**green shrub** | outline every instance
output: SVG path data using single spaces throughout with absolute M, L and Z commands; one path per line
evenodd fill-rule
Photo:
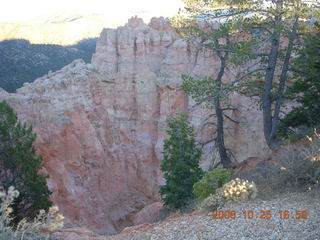
M 217 189 L 221 187 L 230 180 L 231 176 L 232 176 L 231 172 L 225 169 L 217 168 L 215 169 L 207 172 L 203 178 L 198 182 L 194 184 L 193 188 L 193 192 L 197 197 L 199 200 L 207 198 L 210 194 L 215 194 Z
M 293 143 L 299 140 L 299 136 L 296 134 L 288 134 L 288 139 L 290 143 Z
M 43 166 L 43 161 L 41 156 L 35 156 L 35 149 L 33 146 L 36 136 L 32 131 L 32 127 L 22 123 L 18 119 L 11 106 L 4 101 L 0 103 L 0 186 L 7 192 L 10 186 L 14 186 L 20 193 L 13 203 L 12 207 L 14 211 L 15 221 L 18 221 L 26 216 L 33 218 L 41 208 L 47 210 L 51 206 L 50 195 L 51 193 L 47 187 L 46 178 L 49 176 L 39 173 Z

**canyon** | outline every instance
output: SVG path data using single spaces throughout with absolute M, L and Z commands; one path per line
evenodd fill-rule
M 97 43 L 96 52 L 88 64 L 79 59 L 55 72 L 50 72 L 31 83 L 27 83 L 15 93 L 0 92 L 0 99 L 8 101 L 13 107 L 21 121 L 32 124 L 37 137 L 35 147 L 44 160 L 44 172 L 49 174 L 48 184 L 54 204 L 58 205 L 63 215 L 72 223 L 102 234 L 114 234 L 131 225 L 151 221 L 153 216 L 145 217 L 157 213 L 161 207 L 158 187 L 165 182 L 159 168 L 162 157 L 161 153 L 166 134 L 166 119 L 176 113 L 187 112 L 195 129 L 198 142 L 205 141 L 212 137 L 213 127 L 205 123 L 212 111 L 204 106 L 198 105 L 184 93 L 180 86 L 182 82 L 181 74 L 189 74 L 199 78 L 215 75 L 219 66 L 219 59 L 210 53 L 197 50 L 178 35 L 167 19 L 154 17 L 147 25 L 141 19 L 134 17 L 125 26 L 115 29 L 104 29 Z M 262 115 L 254 100 L 234 92 L 228 100 L 237 110 L 230 110 L 229 115 L 240 123 L 225 120 L 226 146 L 233 152 L 235 163 L 254 158 L 260 159 L 269 153 L 262 131 Z M 207 170 L 217 159 L 213 142 L 205 146 L 201 166 Z M 230 81 L 237 73 L 236 68 L 225 75 L 224 82 Z

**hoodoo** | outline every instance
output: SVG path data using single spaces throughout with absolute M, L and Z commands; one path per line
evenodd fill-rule
M 39 78 L 32 83 L 26 84 L 13 95 L 1 90 L 0 97 L 8 101 L 14 108 L 21 120 L 32 124 L 37 135 L 36 149 L 44 158 L 45 170 L 50 176 L 48 183 L 54 203 L 59 206 L 64 216 L 73 222 L 97 232 L 112 234 L 134 223 L 134 219 L 141 218 L 139 211 L 148 205 L 159 201 L 158 186 L 164 182 L 159 168 L 163 141 L 166 136 L 166 118 L 177 112 L 188 112 L 197 133 L 197 138 L 202 141 L 209 139 L 214 129 L 202 125 L 210 112 L 203 106 L 194 106 L 193 100 L 186 96 L 180 87 L 182 81 L 181 74 L 190 74 L 196 76 L 210 76 L 217 71 L 219 60 L 207 52 L 198 52 L 178 35 L 167 20 L 154 17 L 148 25 L 138 18 L 131 18 L 125 26 L 114 29 L 104 29 L 98 41 L 96 51 L 90 64 L 86 64 L 81 60 L 77 60 L 62 69 Z M 240 162 L 248 158 L 259 157 L 268 151 L 262 135 L 261 114 L 248 98 L 235 94 L 229 100 L 238 108 L 229 114 L 241 123 L 226 122 L 226 146 L 232 150 L 236 160 Z M 204 149 L 203 168 L 208 166 L 214 154 L 210 145 Z M 224 81 L 229 81 L 227 74 Z

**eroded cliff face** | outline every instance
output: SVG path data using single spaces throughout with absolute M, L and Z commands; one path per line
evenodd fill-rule
M 197 52 L 177 35 L 167 21 L 162 18 L 153 19 L 148 26 L 138 18 L 131 18 L 126 26 L 115 29 L 104 29 L 98 42 L 91 64 L 86 64 L 81 60 L 77 60 L 59 71 L 44 76 L 30 84 L 26 84 L 14 94 L 0 92 L 1 99 L 5 99 L 11 103 L 21 120 L 33 124 L 37 137 L 36 148 L 45 160 L 45 171 L 51 175 L 48 181 L 54 203 L 58 205 L 65 216 L 72 221 L 100 233 L 112 234 L 131 224 L 135 218 L 135 213 L 147 205 L 160 200 L 158 193 L 158 185 L 164 183 L 159 169 L 163 142 L 166 137 L 165 121 L 167 117 L 177 112 L 188 112 L 196 128 L 198 140 L 205 140 L 210 137 L 212 129 L 201 127 L 210 112 L 202 106 L 196 107 L 180 88 L 182 73 L 204 76 L 213 75 L 219 66 L 219 60 L 208 53 Z M 228 113 L 241 123 L 226 122 L 226 146 L 231 149 L 239 162 L 249 157 L 258 157 L 267 152 L 261 129 L 261 114 L 256 108 L 252 108 L 249 99 L 234 94 L 230 99 L 240 110 Z M 208 150 L 212 147 L 207 146 L 202 166 L 207 167 L 213 154 Z M 227 75 L 225 81 L 232 77 Z

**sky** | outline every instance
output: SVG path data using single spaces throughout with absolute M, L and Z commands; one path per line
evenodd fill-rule
M 115 22 L 122 21 L 136 15 L 145 19 L 148 20 L 153 16 L 157 17 L 161 16 L 168 17 L 173 16 L 179 9 L 183 7 L 182 0 L 9 0 L 1 2 L 0 13 L 0 22 L 7 22 L 26 21 L 40 16 L 43 17 L 58 14 L 87 13 L 97 13 L 106 15 L 108 19 L 111 19 Z

